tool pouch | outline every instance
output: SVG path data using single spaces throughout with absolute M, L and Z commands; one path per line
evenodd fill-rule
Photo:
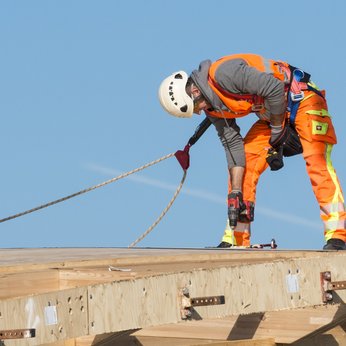
M 300 141 L 299 136 L 295 129 L 290 125 L 286 125 L 288 126 L 288 134 L 287 138 L 283 144 L 282 146 L 283 150 L 283 156 L 288 157 L 303 153 L 303 149 Z

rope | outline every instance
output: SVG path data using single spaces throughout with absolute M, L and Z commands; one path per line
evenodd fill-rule
M 187 171 L 188 170 L 184 170 L 184 174 L 180 183 L 171 200 L 158 218 L 142 235 L 128 246 L 131 248 L 133 247 L 146 236 L 150 233 L 153 229 L 161 220 L 168 211 L 172 205 L 179 193 L 184 183 L 186 177 Z
M 14 219 L 19 217 L 39 210 L 56 204 L 77 196 L 88 192 L 104 186 L 125 177 L 149 167 L 171 157 L 176 154 L 172 153 L 158 159 L 148 163 L 140 167 L 104 182 L 94 186 L 84 189 L 80 191 L 59 199 L 50 202 L 36 207 L 20 213 L 0 219 L 0 223 Z M 175 196 L 171 204 L 172 204 L 176 196 Z M 180 185 L 179 190 L 182 189 Z M 184 178 L 185 180 L 186 171 Z

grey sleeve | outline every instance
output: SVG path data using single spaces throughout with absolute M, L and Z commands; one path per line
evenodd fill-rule
M 248 66 L 244 60 L 239 59 L 223 62 L 218 68 L 215 75 L 216 80 L 221 87 L 233 93 L 242 93 L 258 95 L 264 98 L 269 111 L 273 114 L 284 114 L 286 107 L 286 100 L 285 96 L 284 83 L 275 77 L 270 73 L 260 72 L 255 68 Z
M 244 148 L 243 139 L 240 133 L 240 129 L 236 123 L 235 119 L 215 118 L 215 117 L 208 116 L 212 123 L 215 127 L 219 138 L 225 150 L 228 168 L 231 168 L 237 166 L 245 167 L 245 155 Z

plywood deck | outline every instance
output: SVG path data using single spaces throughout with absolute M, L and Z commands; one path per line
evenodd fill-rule
M 151 264 L 172 265 L 175 263 L 186 263 L 191 267 L 219 264 L 260 263 L 276 260 L 294 258 L 298 258 L 317 257 L 323 255 L 325 257 L 335 252 L 311 251 L 296 251 L 255 249 L 251 250 L 241 249 L 237 250 L 223 249 L 215 249 L 181 248 L 177 249 L 171 248 L 31 248 L 29 249 L 0 249 L 0 272 L 13 272 L 32 269 L 61 268 L 66 268 L 78 266 L 81 267 L 107 264 L 120 265 L 128 265 Z

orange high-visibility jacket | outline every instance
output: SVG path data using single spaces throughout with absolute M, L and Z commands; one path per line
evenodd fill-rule
M 209 69 L 208 84 L 221 100 L 228 109 L 228 111 L 223 111 L 222 115 L 217 111 L 208 112 L 209 115 L 217 117 L 236 118 L 245 116 L 252 112 L 265 113 L 264 104 L 264 99 L 259 95 L 240 93 L 232 93 L 226 90 L 219 85 L 215 77 L 217 69 L 225 62 L 236 59 L 241 59 L 245 61 L 248 66 L 255 68 L 260 72 L 272 74 L 274 77 L 288 84 L 288 76 L 286 76 L 280 65 L 288 66 L 288 64 L 284 62 L 280 62 L 265 59 L 259 55 L 253 54 L 236 54 L 223 57 L 212 63 Z

